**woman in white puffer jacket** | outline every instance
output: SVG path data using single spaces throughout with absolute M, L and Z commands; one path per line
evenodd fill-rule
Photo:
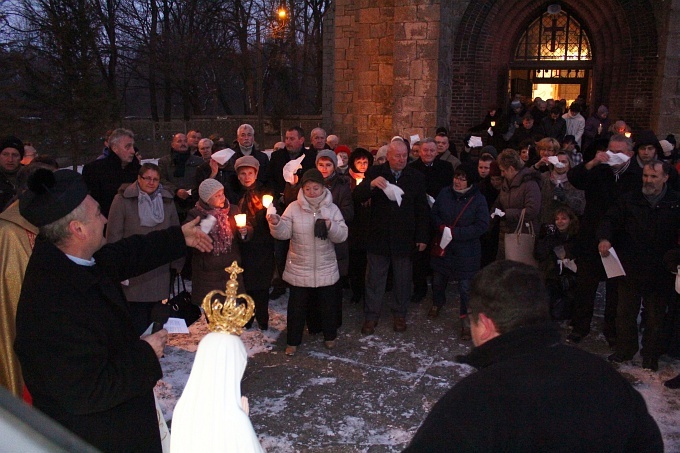
M 339 279 L 339 273 L 334 245 L 347 239 L 348 230 L 340 210 L 334 205 L 330 191 L 325 188 L 323 176 L 317 169 L 310 169 L 303 175 L 297 200 L 289 205 L 283 215 L 271 214 L 267 216 L 272 237 L 282 240 L 291 239 L 283 279 L 291 285 L 287 313 L 287 346 L 284 353 L 293 356 L 301 342 L 309 303 L 313 302 L 321 304 L 320 310 L 325 344 L 331 350 L 335 345 L 337 330 L 334 285 Z

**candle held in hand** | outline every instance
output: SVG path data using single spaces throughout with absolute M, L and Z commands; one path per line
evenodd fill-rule
M 273 196 L 267 194 L 262 197 L 262 205 L 266 208 L 268 208 L 271 204 L 273 201 Z

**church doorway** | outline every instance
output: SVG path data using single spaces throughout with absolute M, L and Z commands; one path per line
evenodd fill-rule
M 544 99 L 565 99 L 568 106 L 580 95 L 584 95 L 589 104 L 592 94 L 592 51 L 589 38 L 578 19 L 568 12 L 558 7 L 549 9 L 531 22 L 523 32 L 515 49 L 513 60 L 509 63 L 508 91 L 509 97 L 519 94 L 529 99 L 540 97 Z

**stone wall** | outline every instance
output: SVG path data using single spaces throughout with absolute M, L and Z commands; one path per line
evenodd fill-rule
M 328 129 L 341 137 L 343 143 L 367 147 L 376 146 L 386 142 L 395 134 L 407 135 L 418 134 L 422 136 L 433 133 L 438 121 L 437 109 L 441 95 L 438 88 L 440 33 L 440 4 L 438 0 L 422 2 L 407 0 L 337 0 L 333 11 L 334 31 L 333 54 L 335 59 L 332 73 L 323 79 L 334 78 L 331 98 L 324 101 L 324 115 L 330 111 Z

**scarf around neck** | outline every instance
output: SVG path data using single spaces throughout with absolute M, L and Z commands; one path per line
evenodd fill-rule
M 207 209 L 203 206 L 201 201 L 197 202 L 196 207 L 203 217 L 211 215 L 217 219 L 215 224 L 209 233 L 209 235 L 213 241 L 213 249 L 210 253 L 215 256 L 230 253 L 233 238 L 233 234 L 229 220 L 230 205 L 227 199 L 223 208 L 209 208 Z

